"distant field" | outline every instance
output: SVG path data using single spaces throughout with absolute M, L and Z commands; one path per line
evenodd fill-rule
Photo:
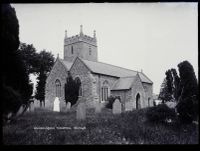
M 198 144 L 198 128 L 195 124 L 180 126 L 181 125 L 152 124 L 145 122 L 145 109 L 129 112 L 124 113 L 120 115 L 112 115 L 111 110 L 105 109 L 99 114 L 95 114 L 93 110 L 87 110 L 87 117 L 85 121 L 77 121 L 75 111 L 71 111 L 66 113 L 58 113 L 41 110 L 38 109 L 36 112 L 30 112 L 21 117 L 15 122 L 11 124 L 7 125 L 3 127 L 3 140 L 4 144 L 8 145 L 13 144 L 17 145 L 18 144 L 22 145 L 27 144 L 35 145 L 46 144 L 58 144 L 62 145 L 67 144 Z M 42 129 L 35 129 L 40 128 Z

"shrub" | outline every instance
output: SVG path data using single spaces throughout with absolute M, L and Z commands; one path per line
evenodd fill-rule
M 164 122 L 168 119 L 174 119 L 176 115 L 175 110 L 168 107 L 167 105 L 163 104 L 159 104 L 159 105 L 154 107 L 148 108 L 146 113 L 146 117 L 148 121 L 157 123 L 160 122 Z
M 108 101 L 107 99 L 108 103 L 106 104 L 106 108 L 112 109 L 113 104 L 116 98 L 112 96 L 108 97 Z
M 3 86 L 3 104 L 2 102 L 3 108 L 2 107 L 3 111 L 3 122 L 5 123 L 8 121 L 6 120 L 10 120 L 7 117 L 9 113 L 12 113 L 13 115 L 16 114 L 22 103 L 21 97 L 20 94 L 11 87 L 5 86 Z
M 182 100 L 178 103 L 177 107 L 177 111 L 179 114 L 179 116 L 178 116 L 181 123 L 186 123 L 184 124 L 191 123 L 192 123 L 194 114 L 194 106 L 191 99 L 189 98 L 185 98 L 187 99 L 180 99 Z

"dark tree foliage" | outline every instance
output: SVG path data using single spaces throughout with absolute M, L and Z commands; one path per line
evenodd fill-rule
M 171 101 L 172 99 L 172 95 L 169 91 L 166 78 L 165 78 L 161 86 L 160 92 L 158 98 L 162 100 L 163 103 L 168 102 L 166 101 Z
M 36 91 L 37 89 L 35 96 L 35 98 L 39 100 L 41 102 L 43 102 L 45 98 L 45 87 L 47 75 L 45 74 L 43 73 L 45 72 L 40 72 L 38 78 L 37 76 L 38 83 L 37 81 Z
M 167 70 L 165 74 L 166 75 L 166 79 L 167 89 L 168 93 L 172 95 L 173 85 L 173 79 L 172 75 L 171 70 Z
M 191 123 L 193 119 L 194 119 L 197 117 L 198 113 L 198 85 L 194 70 L 192 65 L 187 61 L 184 61 L 180 63 L 179 62 L 178 66 L 180 78 L 181 79 L 180 83 L 181 91 L 178 102 L 177 109 L 180 119 L 183 123 Z
M 175 119 L 176 116 L 175 111 L 175 110 L 170 108 L 165 104 L 160 104 L 157 106 L 151 107 L 147 109 L 147 111 L 145 115 L 146 115 L 148 121 L 151 122 L 155 123 L 162 122 L 160 123 L 166 122 L 167 119 Z
M 27 104 L 30 97 L 32 93 L 32 84 L 30 84 L 29 77 L 25 66 L 22 60 L 22 55 L 19 50 L 18 52 L 19 42 L 19 25 L 15 10 L 9 5 L 11 4 L 2 4 L 2 16 L 2 20 L 1 24 L 2 30 L 1 34 L 2 44 L 2 59 L 1 59 L 3 67 L 1 74 L 1 80 L 3 87 L 3 92 L 5 92 L 3 95 L 4 113 L 2 114 L 6 114 L 10 109 L 14 110 L 12 112 L 16 112 L 22 104 Z M 11 107 L 7 106 L 9 103 Z M 16 100 L 11 100 L 14 99 Z
M 77 82 L 74 80 L 73 79 L 69 71 L 68 73 L 68 77 L 66 78 L 65 91 L 65 99 L 66 103 L 69 102 L 71 103 L 71 105 L 77 104 L 76 103 L 78 99 L 80 84 L 82 83 Z
M 45 50 L 41 51 L 37 56 L 38 57 L 37 60 L 38 60 L 37 65 L 38 63 L 37 67 L 36 72 L 39 74 L 37 78 L 38 80 L 36 88 L 36 92 L 35 97 L 37 99 L 41 101 L 39 102 L 44 102 L 45 96 L 45 86 L 48 73 L 49 73 L 53 66 L 54 62 L 54 58 L 52 54 L 53 53 L 48 52 Z
M 50 52 L 45 51 L 47 50 L 43 50 L 38 54 L 37 58 L 38 56 L 38 62 L 37 69 L 38 67 L 37 71 L 38 73 L 43 72 L 45 73 L 43 74 L 48 74 L 51 70 L 54 64 L 54 57 L 52 53 Z
M 39 61 L 38 54 L 37 55 L 36 50 L 32 44 L 20 43 L 19 50 L 22 55 L 22 59 L 24 64 L 25 64 L 28 74 L 34 74 L 38 72 Z

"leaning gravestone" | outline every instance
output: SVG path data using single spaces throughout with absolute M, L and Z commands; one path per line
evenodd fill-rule
M 95 101 L 95 113 L 100 113 L 101 111 L 101 103 L 97 101 Z
M 86 117 L 86 107 L 85 103 L 79 103 L 77 107 L 76 114 L 76 119 L 79 120 L 84 120 Z
M 54 101 L 53 111 L 58 112 L 60 112 L 60 102 L 58 97 L 56 97 Z
M 119 100 L 120 99 L 116 99 L 113 104 L 113 110 L 112 108 L 113 114 L 120 114 L 121 112 L 121 104 Z
M 29 108 L 31 109 L 28 111 L 33 112 L 35 108 L 34 106 L 34 102 L 31 102 Z
M 71 107 L 71 103 L 69 101 L 67 104 L 67 111 L 69 111 Z

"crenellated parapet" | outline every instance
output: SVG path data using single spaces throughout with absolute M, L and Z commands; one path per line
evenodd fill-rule
M 69 37 L 65 37 L 64 41 L 65 45 L 68 45 L 73 43 L 82 42 L 80 41 L 91 44 L 92 45 L 97 46 L 97 42 L 96 38 L 91 37 L 83 34 L 79 35 L 77 35 Z

